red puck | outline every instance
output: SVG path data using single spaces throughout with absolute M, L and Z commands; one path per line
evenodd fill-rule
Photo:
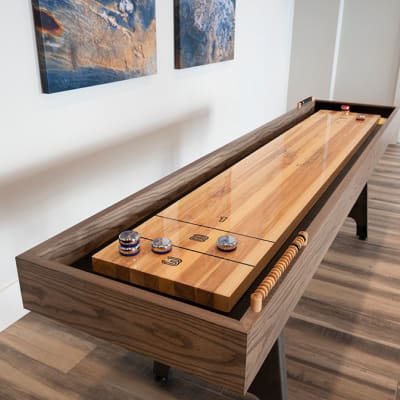
M 351 111 L 350 110 L 350 106 L 345 104 L 341 105 L 341 110 L 347 112 Z

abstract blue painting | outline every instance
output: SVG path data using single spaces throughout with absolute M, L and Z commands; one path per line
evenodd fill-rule
M 236 4 L 236 0 L 175 0 L 175 68 L 185 68 L 234 59 L 235 12 Z
M 157 73 L 156 44 L 155 0 L 32 0 L 38 48 L 42 85 L 44 93 L 51 93 L 137 77 Z

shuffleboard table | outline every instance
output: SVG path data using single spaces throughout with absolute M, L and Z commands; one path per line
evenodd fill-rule
M 309 98 L 298 103 L 297 108 L 185 167 L 28 251 L 16 257 L 23 301 L 26 308 L 153 358 L 155 377 L 167 382 L 169 367 L 181 369 L 240 394 L 250 392 L 262 399 L 287 399 L 286 376 L 282 330 L 347 215 L 355 219 L 359 238 L 367 239 L 367 179 L 389 143 L 393 142 L 400 128 L 400 112 L 394 107 L 349 103 L 350 111 L 340 103 Z M 118 233 L 132 228 L 141 234 L 141 252 L 133 257 L 120 255 Z M 173 248 L 166 254 L 152 253 L 151 244 L 156 237 L 169 237 Z M 215 247 L 219 236 L 235 236 L 238 248 L 228 253 Z

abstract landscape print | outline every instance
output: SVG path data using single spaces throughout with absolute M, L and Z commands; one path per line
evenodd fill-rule
M 32 0 L 36 30 L 42 86 L 45 93 L 50 93 L 73 89 L 142 76 L 157 73 L 156 42 L 155 0 Z
M 236 0 L 174 0 L 175 8 L 175 68 L 185 68 L 234 59 L 235 12 L 236 4 Z

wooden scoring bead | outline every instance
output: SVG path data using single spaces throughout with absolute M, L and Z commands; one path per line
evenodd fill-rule
M 251 307 L 252 311 L 257 313 L 261 312 L 262 308 L 262 304 L 263 298 L 261 294 L 256 292 L 254 292 L 251 296 Z
M 291 258 L 287 255 L 283 255 L 281 258 L 281 259 L 285 264 L 287 266 L 290 264 L 291 260 Z
M 272 279 L 268 278 L 266 280 L 262 282 L 261 287 L 266 288 L 268 291 L 272 289 L 274 285 L 274 281 Z
M 275 270 L 276 271 L 271 271 L 271 278 L 272 276 L 275 282 L 274 283 L 275 286 L 278 281 L 279 281 L 281 274 L 280 272 Z
M 302 232 L 299 232 L 299 236 L 303 237 L 304 239 L 304 245 L 307 245 L 308 244 L 309 236 L 308 232 L 304 231 L 300 231 Z
M 297 239 L 296 239 L 299 244 L 301 244 L 301 246 L 303 246 L 305 242 L 305 241 L 304 237 L 300 236 L 298 236 Z
M 263 298 L 265 298 L 269 290 L 268 289 L 266 286 L 261 284 L 254 293 L 259 293 L 261 294 Z
M 279 280 L 280 276 L 279 272 L 275 270 L 271 270 L 269 274 L 269 275 L 275 279 L 275 283 Z
M 298 236 L 294 239 L 293 243 L 298 245 L 302 245 L 303 244 L 305 239 L 303 238 L 305 237 Z
M 261 287 L 259 292 L 262 296 L 263 300 L 264 299 L 267 297 L 270 290 L 266 287 Z
M 289 251 L 286 251 L 282 256 L 281 258 L 285 260 L 289 260 L 290 262 L 291 256 L 290 254 Z
M 268 275 L 264 282 L 269 283 L 267 282 L 271 282 L 272 286 L 273 285 L 275 284 L 275 280 L 272 276 Z
M 288 249 L 287 253 L 286 251 L 287 256 L 288 256 L 292 259 L 294 258 L 297 253 L 297 252 L 292 249 Z
M 276 279 L 272 277 L 270 277 L 266 283 L 267 286 L 268 284 L 268 289 L 269 291 L 273 289 L 272 288 L 275 286 L 276 282 Z
M 295 245 L 291 244 L 288 249 L 288 252 L 290 252 L 290 254 L 296 255 L 299 250 L 298 249 Z
M 262 302 L 269 294 L 285 271 L 296 256 L 301 248 L 307 245 L 308 241 L 308 233 L 304 231 L 298 233 L 299 234 L 288 247 L 268 274 L 266 278 L 261 282 L 259 286 L 251 296 L 251 309 L 255 312 L 260 312 L 262 309 Z
M 286 270 L 285 266 L 281 264 L 278 264 L 274 267 L 276 268 L 282 273 Z

